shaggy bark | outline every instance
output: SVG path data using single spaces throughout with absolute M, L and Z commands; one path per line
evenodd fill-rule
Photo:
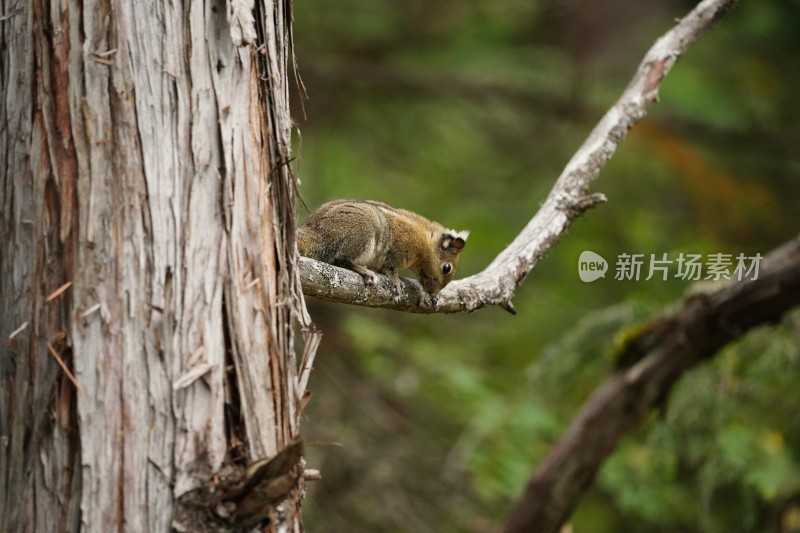
M 187 2 L 4 2 L 0 12 L 0 233 L 4 250 L 0 258 L 0 383 L 0 531 L 111 530 L 160 531 L 193 525 L 172 523 L 176 499 L 202 486 L 227 463 L 250 461 L 277 454 L 297 433 L 298 406 L 304 391 L 298 388 L 292 322 L 295 316 L 305 317 L 294 260 L 294 183 L 288 167 L 291 125 L 288 108 L 289 4 L 230 0 L 229 4 Z M 295 498 L 278 511 L 270 507 L 262 518 L 299 530 Z

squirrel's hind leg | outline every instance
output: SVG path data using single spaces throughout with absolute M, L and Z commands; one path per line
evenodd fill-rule
M 361 275 L 365 285 L 375 285 L 377 278 L 377 273 L 364 266 L 346 260 L 336 261 L 336 265 L 356 272 Z

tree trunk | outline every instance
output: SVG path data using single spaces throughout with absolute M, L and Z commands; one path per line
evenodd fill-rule
M 297 435 L 299 391 L 292 324 L 296 316 L 305 317 L 295 265 L 293 177 L 288 166 L 290 146 L 287 76 L 290 13 L 286 0 L 249 6 L 247 1 L 211 2 L 6 1 L 0 6 L 0 336 L 0 531 L 161 531 L 201 527 L 173 521 L 179 497 L 204 486 L 222 467 L 274 455 Z M 300 530 L 296 489 L 292 498 L 257 519 Z

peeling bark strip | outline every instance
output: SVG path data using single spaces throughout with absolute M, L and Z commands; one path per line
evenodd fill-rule
M 273 456 L 296 436 L 298 407 L 305 391 L 299 388 L 291 323 L 299 316 L 307 326 L 294 259 L 294 178 L 284 162 L 290 160 L 290 123 L 288 110 L 289 2 L 241 0 L 222 2 L 5 1 L 0 15 L 0 326 L 0 531 L 168 531 L 176 498 L 203 485 L 199 471 L 217 472 L 232 460 L 244 462 Z M 275 523 L 297 531 L 297 506 L 291 501 Z
M 298 439 L 293 441 L 272 459 L 254 462 L 246 467 L 230 463 L 217 472 L 204 472 L 197 477 L 205 478 L 202 486 L 187 493 L 179 498 L 172 526 L 175 531 L 198 533 L 208 533 L 248 531 L 272 524 L 275 508 L 285 500 L 296 487 L 303 474 L 301 460 L 303 453 L 303 442 Z
M 715 293 L 690 296 L 678 311 L 656 321 L 638 337 L 647 341 L 628 343 L 629 353 L 620 354 L 621 359 L 639 362 L 614 374 L 595 391 L 531 478 L 523 495 L 510 512 L 504 529 L 504 533 L 557 532 L 580 497 L 591 484 L 598 469 L 612 452 L 621 436 L 641 422 L 649 411 L 663 403 L 675 383 L 688 369 L 713 356 L 722 347 L 754 327 L 778 320 L 784 313 L 800 304 L 800 236 L 768 257 L 757 280 L 733 283 Z
M 406 281 L 404 296 L 398 301 L 393 300 L 389 284 L 381 283 L 374 287 L 365 287 L 358 274 L 306 259 L 300 263 L 304 294 L 338 302 L 422 313 L 470 311 L 492 305 L 513 309 L 510 304 L 516 289 L 543 256 L 560 240 L 574 221 L 588 209 L 606 200 L 602 194 L 588 194 L 588 190 L 629 130 L 644 117 L 647 106 L 658 98 L 658 88 L 676 60 L 718 20 L 736 4 L 738 0 L 704 0 L 657 41 L 646 54 L 631 81 L 618 100 L 608 111 L 566 166 L 540 209 L 510 245 L 498 255 L 488 267 L 480 273 L 451 283 L 442 290 L 435 302 Z

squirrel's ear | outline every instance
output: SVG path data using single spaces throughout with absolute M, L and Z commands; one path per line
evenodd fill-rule
M 458 232 L 450 230 L 443 234 L 440 243 L 442 249 L 445 250 L 451 247 L 457 251 L 461 251 L 464 247 L 469 234 L 468 230 Z

